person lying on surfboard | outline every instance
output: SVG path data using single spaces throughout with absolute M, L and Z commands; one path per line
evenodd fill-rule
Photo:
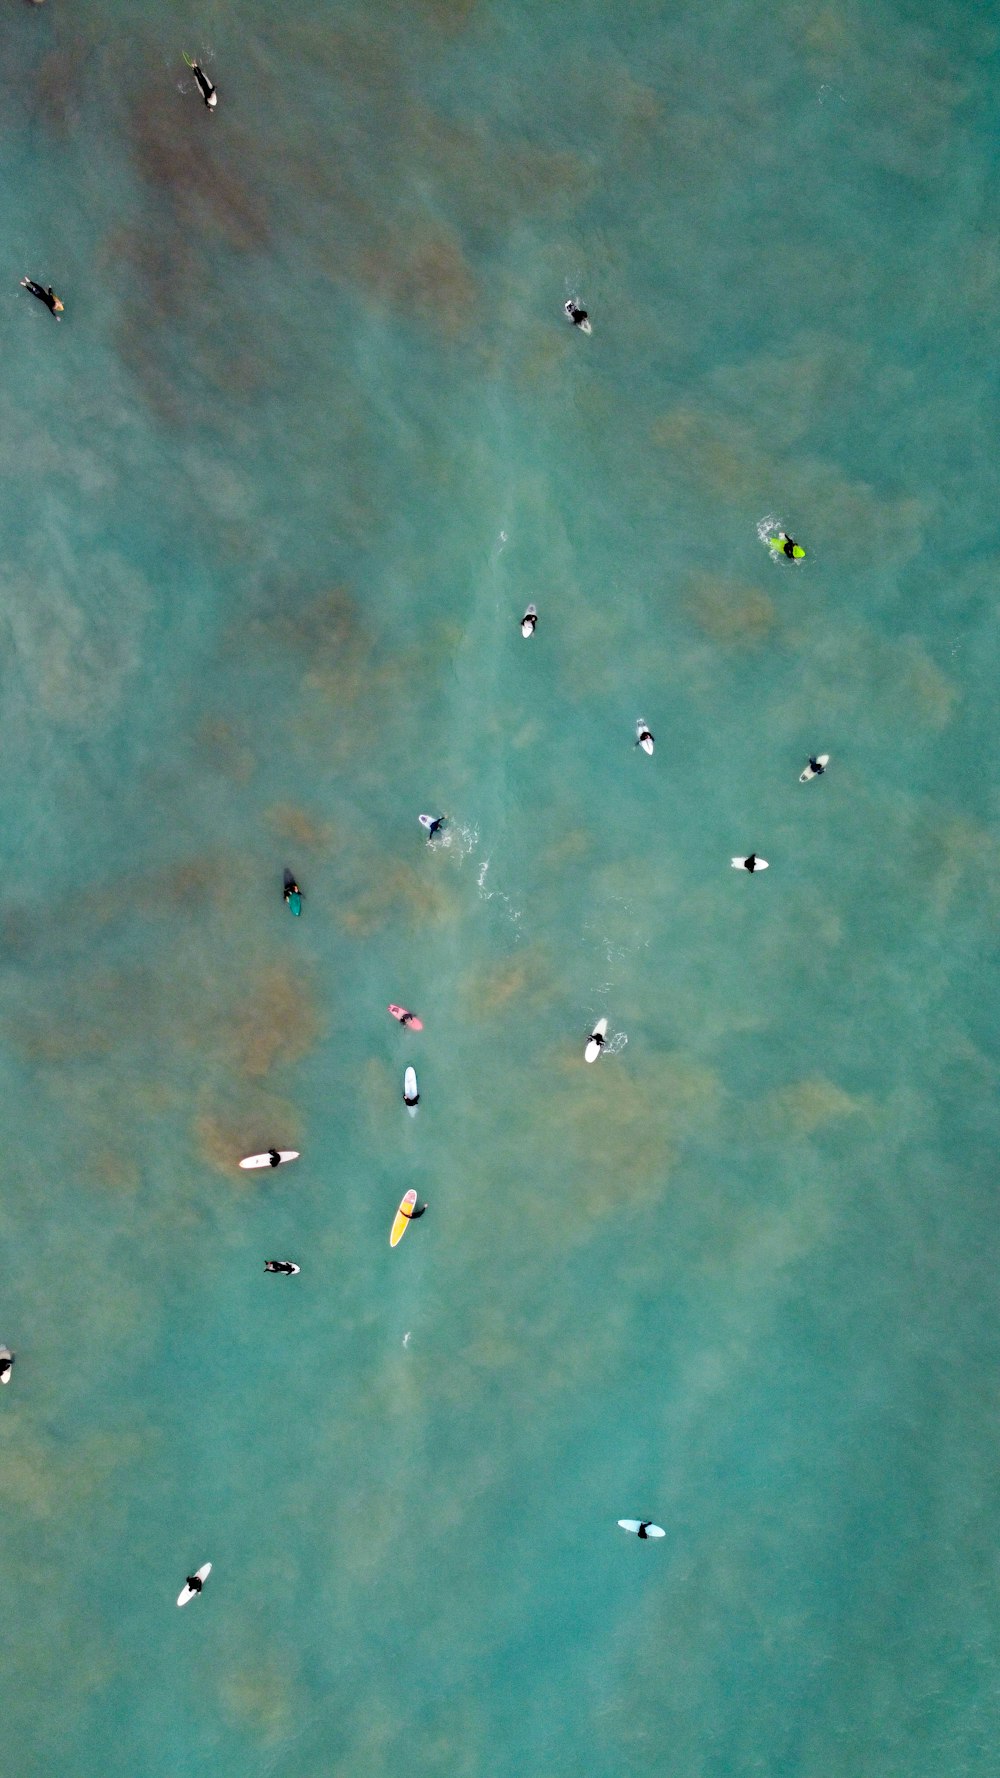
M 183 58 L 193 75 L 200 94 L 206 106 L 210 109 L 214 109 L 217 104 L 217 89 L 199 65 L 182 51 Z
M 265 1271 L 272 1274 L 295 1275 L 300 1272 L 300 1267 L 292 1262 L 270 1260 L 264 1263 Z
M 574 326 L 578 328 L 585 333 L 590 334 L 592 330 L 587 311 L 577 305 L 574 300 L 570 299 L 564 305 L 564 311 Z
M 56 296 L 52 287 L 43 287 L 29 277 L 24 277 L 19 283 L 49 308 L 51 313 L 58 319 L 64 309 L 63 302 Z
M 302 909 L 302 892 L 296 880 L 290 871 L 286 869 L 284 873 L 283 888 L 283 898 L 293 915 L 300 916 Z
M 778 531 L 777 534 L 768 538 L 768 543 L 771 548 L 776 551 L 780 550 L 788 559 L 800 560 L 805 558 L 806 550 L 800 546 L 784 531 Z
M 390 1003 L 388 1009 L 393 1017 L 404 1027 L 417 1031 L 423 1030 L 422 1021 L 414 1014 L 401 1006 Z
M 0 1385 L 4 1385 L 10 1382 L 12 1370 L 16 1355 L 7 1346 L 0 1346 Z

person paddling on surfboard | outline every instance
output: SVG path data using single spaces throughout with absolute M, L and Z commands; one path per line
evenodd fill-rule
M 429 841 L 444 827 L 446 819 L 444 816 L 438 817 L 432 817 L 426 814 L 420 814 L 418 818 L 421 826 L 427 831 Z
M 564 312 L 574 326 L 589 335 L 592 330 L 587 311 L 578 305 L 574 300 L 570 299 L 564 305 Z
M 635 744 L 636 748 L 641 748 L 651 757 L 654 750 L 654 736 L 643 719 L 638 719 L 636 723 L 636 730 L 637 738 Z
M 423 1030 L 422 1021 L 414 1014 L 401 1006 L 390 1003 L 388 1009 L 393 1017 L 404 1027 L 417 1031 Z
M 415 1204 L 412 1208 L 402 1211 L 401 1214 L 408 1220 L 414 1220 L 419 1218 L 424 1215 L 428 1207 L 427 1201 L 422 1205 Z
M 521 620 L 520 625 L 522 637 L 526 639 L 533 635 L 538 621 L 538 615 L 536 607 L 531 603 L 527 608 Z
M 217 90 L 197 62 L 193 61 L 186 53 L 182 52 L 183 58 L 193 75 L 200 94 L 207 108 L 214 109 L 217 104 Z
M 756 871 L 765 870 L 769 868 L 768 862 L 754 852 L 745 857 L 732 857 L 731 862 L 732 868 L 737 869 L 741 868 L 752 874 Z
M 64 304 L 55 294 L 52 287 L 43 287 L 27 276 L 20 281 L 22 286 L 47 306 L 54 317 L 58 319 L 64 310 Z
M 287 868 L 284 872 L 283 887 L 283 898 L 293 915 L 300 916 L 302 909 L 302 892 L 296 880 Z
M 800 782 L 807 782 L 817 776 L 825 773 L 830 756 L 822 754 L 818 756 L 810 756 L 807 766 L 800 776 Z
M 769 545 L 772 549 L 781 553 L 788 559 L 800 560 L 805 558 L 806 550 L 800 546 L 784 531 L 780 531 L 768 538 Z
M 268 1260 L 264 1265 L 265 1271 L 272 1274 L 297 1275 L 300 1271 L 300 1267 L 292 1262 Z
M 0 1385 L 5 1385 L 10 1383 L 15 1354 L 5 1346 L 0 1346 Z

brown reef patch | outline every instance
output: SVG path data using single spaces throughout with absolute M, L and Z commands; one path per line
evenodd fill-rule
M 227 1027 L 226 1035 L 236 1067 L 242 1075 L 252 1080 L 264 1078 L 279 1062 L 284 1065 L 301 1059 L 316 1043 L 321 1029 L 319 1012 L 307 989 L 291 970 L 275 966 L 264 971 L 241 1001 L 239 1012 Z
M 723 579 L 703 573 L 691 576 L 691 590 L 685 602 L 686 610 L 697 627 L 713 640 L 725 646 L 746 649 L 758 647 L 773 629 L 776 613 L 772 600 L 759 589 L 745 583 Z
M 206 1097 L 193 1121 L 192 1128 L 196 1149 L 202 1161 L 227 1176 L 234 1186 L 249 1187 L 263 1182 L 256 1174 L 239 1168 L 239 1160 L 248 1153 L 265 1152 L 270 1146 L 301 1147 L 302 1141 L 300 1113 L 289 1101 L 270 1095 L 230 1086 Z M 271 1176 L 268 1170 L 262 1170 L 267 1178 Z
M 276 836 L 302 850 L 325 851 L 332 846 L 335 834 L 333 825 L 310 814 L 307 810 L 293 804 L 279 804 L 266 811 L 265 820 Z

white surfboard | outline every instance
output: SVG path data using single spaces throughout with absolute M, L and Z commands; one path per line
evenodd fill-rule
M 521 633 L 523 638 L 527 639 L 533 634 L 537 621 L 537 607 L 533 604 L 529 604 L 521 621 Z
M 596 1023 L 585 1049 L 585 1061 L 592 1064 L 600 1055 L 603 1044 L 596 1040 L 606 1038 L 608 1023 L 607 1018 L 601 1018 Z
M 767 861 L 758 855 L 747 855 L 754 857 L 754 865 L 751 874 L 768 869 L 769 865 Z M 731 860 L 731 866 L 735 869 L 747 869 L 747 857 L 733 857 Z
M 800 782 L 807 782 L 819 775 L 811 764 L 807 764 L 806 768 L 800 775 Z M 830 756 L 825 754 L 814 755 L 819 767 L 823 769 L 828 765 Z
M 636 723 L 637 744 L 651 757 L 654 751 L 654 737 L 648 732 L 648 726 L 644 719 L 638 719 Z
M 651 1523 L 629 1519 L 621 1519 L 617 1522 L 621 1528 L 631 1533 L 638 1535 L 641 1525 L 645 1524 L 645 1538 L 662 1538 L 665 1534 L 663 1529 Z
M 183 1607 L 195 1597 L 200 1589 L 194 1589 L 186 1582 L 177 1599 L 177 1607 Z M 213 1569 L 210 1562 L 205 1564 L 196 1571 L 196 1578 L 204 1584 Z
M 240 1167 L 244 1169 L 253 1169 L 276 1166 L 299 1158 L 300 1151 L 275 1150 L 246 1157 L 239 1162 Z M 278 1156 L 277 1160 L 272 1159 L 274 1154 Z
M 6 1345 L 0 1345 L 0 1384 L 6 1385 L 10 1383 L 15 1355 Z
M 419 1091 L 415 1069 L 411 1066 L 406 1067 L 404 1077 L 404 1101 L 411 1116 L 415 1115 L 419 1102 Z

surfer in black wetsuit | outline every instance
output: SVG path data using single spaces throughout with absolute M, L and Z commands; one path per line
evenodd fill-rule
M 203 1590 L 204 1582 L 198 1575 L 189 1575 L 185 1581 L 185 1585 L 194 1593 L 199 1593 Z
M 428 838 L 432 837 L 440 831 L 445 823 L 445 817 L 432 818 L 427 827 Z
M 606 1042 L 605 1036 L 596 1030 L 592 1033 L 589 1041 L 597 1046 L 599 1050 L 605 1046 Z
M 647 1527 L 651 1525 L 653 1521 L 641 1521 L 637 1530 L 637 1536 L 643 1540 L 648 1540 L 647 1531 Z
M 206 106 L 210 109 L 216 108 L 217 102 L 217 89 L 198 64 L 182 52 L 185 61 L 193 74 L 200 94 Z
M 408 1220 L 415 1220 L 421 1217 L 427 1211 L 428 1205 L 426 1201 L 422 1206 L 418 1205 L 407 1211 L 402 1212 Z
M 62 301 L 56 296 L 52 287 L 43 287 L 30 278 L 26 277 L 20 281 L 22 286 L 47 306 L 52 314 L 58 319 L 64 308 Z
M 638 734 L 635 746 L 639 747 L 643 746 L 646 741 L 653 742 L 654 738 L 647 726 L 641 724 Z
M 281 1164 L 281 1157 L 279 1151 L 272 1148 L 268 1152 L 269 1167 L 274 1168 Z
M 588 334 L 592 331 L 587 311 L 579 306 L 571 299 L 564 304 L 564 312 L 575 327 Z
M 269 1260 L 265 1263 L 264 1268 L 266 1272 L 274 1274 L 295 1275 L 300 1269 L 291 1262 Z
M 808 763 L 813 775 L 821 775 L 826 771 L 826 766 L 820 762 L 817 758 L 810 756 Z
M 0 1384 L 6 1384 L 10 1381 L 15 1354 L 5 1347 L 0 1349 Z

